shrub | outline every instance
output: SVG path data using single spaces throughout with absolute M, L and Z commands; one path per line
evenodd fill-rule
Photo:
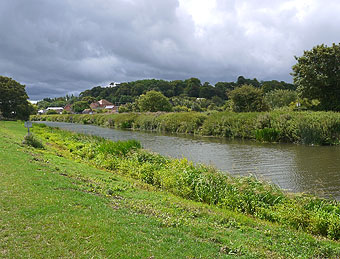
M 138 106 L 141 111 L 157 112 L 158 111 L 171 111 L 172 107 L 168 98 L 161 93 L 153 90 L 148 92 L 144 95 L 141 95 L 137 101 Z
M 297 100 L 297 91 L 285 90 L 278 89 L 270 92 L 265 95 L 265 101 L 269 106 L 270 109 L 274 109 L 288 106 L 292 103 L 295 103 Z
M 254 87 L 255 86 L 249 85 L 243 85 L 230 92 L 230 97 L 233 103 L 233 110 L 236 112 L 247 112 L 264 111 L 268 110 L 268 108 L 264 101 L 263 94 L 262 90 Z
M 27 135 L 24 138 L 23 144 L 34 147 L 34 148 L 43 149 L 44 147 L 42 143 L 31 134 Z

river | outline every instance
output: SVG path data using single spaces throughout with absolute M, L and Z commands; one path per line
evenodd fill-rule
M 187 135 L 178 135 L 133 131 L 126 131 L 106 128 L 89 125 L 55 122 L 38 122 L 51 126 L 77 132 L 99 136 L 116 141 L 121 140 L 135 139 L 140 141 L 144 148 L 164 155 L 179 158 L 185 157 L 197 163 L 202 163 L 214 166 L 219 169 L 234 175 L 244 176 L 245 175 L 253 175 L 260 179 L 266 180 L 274 183 L 283 189 L 294 192 L 306 192 L 315 194 L 324 197 L 330 197 L 340 200 L 340 147 L 336 146 L 311 146 L 291 144 L 281 144 L 259 143 L 251 141 L 222 139 L 223 138 L 202 137 Z

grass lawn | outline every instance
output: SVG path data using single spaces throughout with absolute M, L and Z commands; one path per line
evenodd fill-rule
M 0 258 L 44 258 L 48 257 L 123 258 L 222 258 L 234 257 L 255 258 L 336 258 L 340 256 L 340 243 L 291 229 L 285 226 L 266 222 L 234 212 L 179 198 L 166 192 L 162 192 L 147 184 L 102 170 L 97 169 L 63 156 L 57 149 L 45 143 L 46 150 L 35 149 L 21 144 L 26 130 L 21 122 L 0 122 Z

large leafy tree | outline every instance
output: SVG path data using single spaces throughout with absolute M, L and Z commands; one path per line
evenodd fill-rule
M 230 97 L 233 102 L 233 110 L 236 112 L 247 112 L 264 111 L 268 109 L 268 108 L 264 100 L 263 94 L 262 90 L 251 85 L 243 85 L 230 92 Z
M 27 120 L 29 117 L 31 110 L 32 110 L 29 105 L 28 98 L 27 94 L 25 90 L 25 86 L 12 79 L 8 77 L 0 76 L 0 112 L 4 118 L 13 119 L 18 119 Z
M 141 111 L 148 111 L 152 112 L 163 111 L 171 111 L 172 107 L 170 103 L 168 98 L 161 93 L 153 90 L 148 92 L 144 95 L 141 95 L 139 99 L 137 100 L 138 106 Z
M 319 45 L 308 51 L 304 51 L 303 57 L 296 57 L 297 63 L 293 67 L 294 82 L 297 86 L 302 98 L 317 99 L 320 101 L 320 108 L 324 110 L 329 110 L 340 111 L 340 44 L 334 44 L 330 47 L 323 45 Z

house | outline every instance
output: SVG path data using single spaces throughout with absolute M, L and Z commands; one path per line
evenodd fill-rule
M 91 103 L 90 106 L 90 107 L 92 110 L 101 109 L 109 109 L 113 110 L 115 106 L 110 102 L 104 99 L 99 100 L 101 101 Z
M 72 110 L 71 105 L 72 107 L 72 104 L 68 104 L 64 107 L 64 111 L 71 112 Z
M 47 110 L 47 112 L 51 110 L 53 110 L 58 113 L 61 114 L 62 113 L 64 108 L 62 107 L 49 107 L 45 110 Z
M 86 109 L 81 113 L 84 114 L 93 114 L 92 110 L 90 109 Z

